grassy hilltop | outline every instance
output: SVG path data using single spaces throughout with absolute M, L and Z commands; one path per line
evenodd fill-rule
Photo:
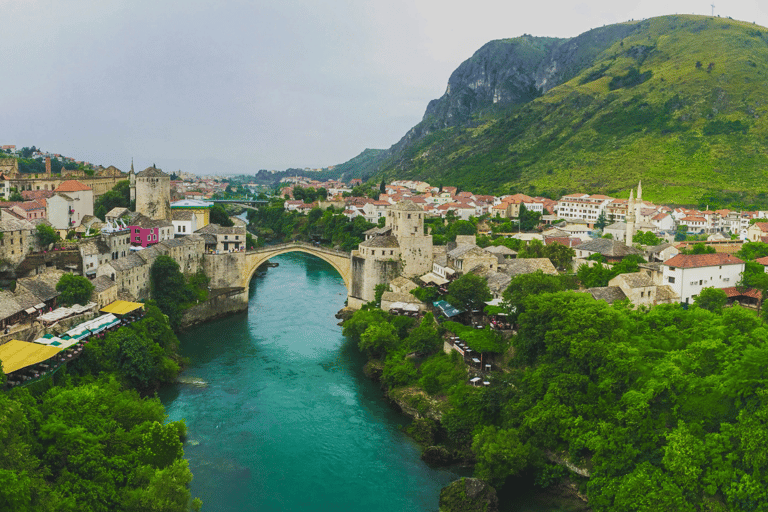
M 674 15 L 605 27 L 556 44 L 551 39 L 524 37 L 498 43 L 514 46 L 532 78 L 541 77 L 541 69 L 554 63 L 569 69 L 549 81 L 550 88 L 542 87 L 527 96 L 521 71 L 496 87 L 497 91 L 513 81 L 514 99 L 496 106 L 466 92 L 453 106 L 452 124 L 439 117 L 452 108 L 432 102 L 423 120 L 384 156 L 379 154 L 374 168 L 365 169 L 393 178 L 421 178 L 434 183 L 457 184 L 472 190 L 558 194 L 578 191 L 626 196 L 629 188 L 642 178 L 645 198 L 690 205 L 714 196 L 735 203 L 768 203 L 768 155 L 768 29 L 751 23 L 703 16 Z M 484 77 L 492 74 L 494 58 L 489 58 L 482 72 Z M 570 57 L 561 57 L 570 44 Z M 457 114 L 465 104 L 464 118 Z

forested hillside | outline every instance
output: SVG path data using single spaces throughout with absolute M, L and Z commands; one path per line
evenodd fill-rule
M 451 76 L 445 96 L 430 103 L 423 120 L 390 149 L 380 163 L 369 161 L 360 168 L 392 178 L 415 178 L 456 185 L 479 192 L 521 192 L 553 195 L 579 191 L 620 195 L 641 178 L 646 199 L 692 205 L 709 192 L 725 193 L 734 201 L 765 203 L 768 131 L 768 29 L 750 23 L 702 16 L 674 15 L 598 28 L 567 41 L 527 36 L 488 43 Z

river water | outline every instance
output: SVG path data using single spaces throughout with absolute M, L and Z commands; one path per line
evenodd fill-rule
M 341 277 L 323 260 L 301 253 L 289 253 L 272 259 L 280 265 L 254 277 L 250 287 L 249 312 L 197 326 L 181 336 L 181 353 L 191 361 L 183 377 L 202 379 L 206 386 L 179 384 L 165 388 L 159 395 L 171 420 L 185 419 L 189 435 L 184 447 L 194 478 L 191 486 L 192 496 L 202 498 L 204 512 L 294 511 L 371 512 L 437 512 L 440 488 L 461 476 L 450 470 L 432 469 L 420 460 L 420 448 L 401 431 L 411 419 L 394 411 L 383 398 L 380 388 L 361 373 L 365 360 L 356 347 L 343 337 L 334 315 L 343 305 L 347 294 Z M 502 488 L 503 512 L 583 511 L 585 504 L 535 491 L 529 481 L 520 481 Z
M 341 277 L 325 261 L 300 253 L 291 253 L 272 259 L 280 264 L 252 280 L 248 313 L 201 325 L 182 335 L 182 354 L 191 360 L 183 376 L 203 379 L 208 386 L 175 385 L 165 389 L 160 396 L 172 421 L 185 418 L 189 432 L 184 451 L 193 473 L 192 495 L 202 498 L 204 512 L 240 511 L 437 512 L 440 488 L 459 476 L 452 471 L 432 469 L 421 461 L 419 448 L 400 430 L 410 419 L 391 410 L 377 386 L 361 373 L 364 360 L 354 345 L 343 337 L 334 315 L 344 305 L 346 291 Z

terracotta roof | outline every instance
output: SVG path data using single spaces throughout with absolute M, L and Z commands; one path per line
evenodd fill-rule
M 768 256 L 760 258 L 759 258 L 755 260 L 755 262 L 765 266 L 768 266 Z
M 753 224 L 763 232 L 768 232 L 768 222 L 757 222 Z
M 698 268 L 712 266 L 727 265 L 744 264 L 742 260 L 728 253 L 715 253 L 713 254 L 703 254 L 695 255 L 679 254 L 664 262 L 665 266 L 685 268 Z
M 68 180 L 61 183 L 53 192 L 70 192 L 85 191 L 92 190 L 91 188 L 76 180 Z
M 738 287 L 729 287 L 721 289 L 726 293 L 729 298 L 743 296 L 750 297 L 758 300 L 762 299 L 761 291 L 753 288 L 749 288 L 745 290 Z

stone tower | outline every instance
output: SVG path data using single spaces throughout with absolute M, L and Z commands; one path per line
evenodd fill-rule
M 131 167 L 129 173 L 129 182 L 130 196 L 129 198 L 131 202 L 136 202 L 136 176 L 134 170 L 133 158 L 132 160 Z
M 397 238 L 403 265 L 402 275 L 406 277 L 420 276 L 432 270 L 432 236 L 424 233 L 424 223 L 425 213 L 423 209 L 409 200 L 404 200 L 391 207 L 387 210 L 386 225 L 391 227 L 391 235 Z
M 170 176 L 158 169 L 154 165 L 135 175 L 135 189 L 136 211 L 150 218 L 158 220 L 170 220 L 171 213 L 170 208 Z
M 631 190 L 627 209 L 626 222 L 626 227 L 625 244 L 628 246 L 632 246 L 632 241 L 635 233 L 636 213 L 635 202 L 633 194 L 634 190 Z

